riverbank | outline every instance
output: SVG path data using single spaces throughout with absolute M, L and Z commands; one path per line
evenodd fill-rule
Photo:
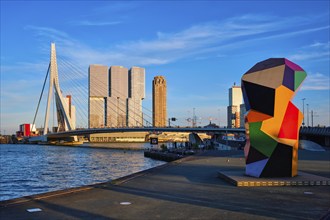
M 330 187 L 326 186 L 272 187 L 260 187 L 254 188 L 236 187 L 217 177 L 218 170 L 244 170 L 244 164 L 243 151 L 206 151 L 202 153 L 172 162 L 162 166 L 122 178 L 111 182 L 84 187 L 79 191 L 58 194 L 54 193 L 48 196 L 30 197 L 26 200 L 15 204 L 1 204 L 0 215 L 2 219 L 319 219 L 327 214 L 330 204 Z M 322 152 L 299 151 L 299 170 L 305 172 L 330 178 L 329 167 L 330 151 Z M 37 212 L 27 212 L 27 209 L 40 208 Z
M 165 163 L 165 162 L 145 158 L 143 154 L 142 146 L 137 145 L 136 148 L 141 148 L 138 150 L 130 150 L 118 149 L 109 148 L 109 149 L 86 147 L 58 146 L 23 144 L 8 145 L 2 144 L 0 147 L 0 189 L 0 200 L 5 200 L 30 195 L 88 185 L 92 184 L 105 182 L 153 167 L 158 166 Z

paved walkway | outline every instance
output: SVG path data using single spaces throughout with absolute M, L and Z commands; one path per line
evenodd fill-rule
M 109 183 L 79 188 L 77 192 L 62 191 L 29 198 L 16 200 L 17 204 L 10 204 L 0 203 L 0 219 L 186 219 L 315 219 L 319 219 L 327 214 L 330 207 L 330 186 L 270 187 L 235 187 L 217 177 L 217 171 L 222 170 L 244 170 L 244 160 L 241 151 L 220 152 L 216 151 L 209 151 L 199 155 L 188 158 L 160 167 Z M 330 177 L 330 152 L 316 152 L 300 151 L 299 170 L 326 177 Z M 39 208 L 43 211 L 35 212 L 27 212 L 32 208 Z

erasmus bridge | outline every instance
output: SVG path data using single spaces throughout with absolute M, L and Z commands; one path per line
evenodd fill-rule
M 49 79 L 48 96 L 46 104 L 46 109 L 43 124 L 43 130 L 39 136 L 33 136 L 29 138 L 29 142 L 46 142 L 50 140 L 65 140 L 78 141 L 77 137 L 91 134 L 104 133 L 129 132 L 150 132 L 154 133 L 167 132 L 185 132 L 206 133 L 245 132 L 245 129 L 221 128 L 203 127 L 181 127 L 177 126 L 169 127 L 160 127 L 144 126 L 152 124 L 152 111 L 145 109 L 150 114 L 143 112 L 143 116 L 141 115 L 143 123 L 136 127 L 112 127 L 90 128 L 87 126 L 76 129 L 75 122 L 76 118 L 71 115 L 71 103 L 68 105 L 64 92 L 70 93 L 73 91 L 64 91 L 60 86 L 59 70 L 62 70 L 58 66 L 58 62 L 56 53 L 55 44 L 51 42 L 51 49 L 50 60 L 46 76 L 38 104 L 32 125 L 34 125 L 36 120 L 41 101 L 47 82 L 47 78 Z M 68 88 L 75 86 L 77 90 L 76 94 L 68 101 L 71 102 L 77 104 L 77 114 L 82 122 L 88 118 L 88 113 L 80 110 L 79 106 L 86 109 L 88 99 L 85 85 L 82 82 L 81 84 L 69 86 Z M 82 71 L 77 70 L 77 67 L 67 61 L 62 61 L 62 65 L 66 68 L 62 68 L 66 74 L 61 74 L 61 79 L 65 82 L 70 81 L 71 83 L 78 82 L 83 75 Z M 50 132 L 50 117 L 53 110 L 53 127 L 54 125 L 54 115 L 56 115 L 57 121 L 56 131 Z M 101 106 L 96 106 L 100 112 L 105 111 Z M 104 82 L 99 82 L 102 88 Z M 81 96 L 85 93 L 86 97 Z

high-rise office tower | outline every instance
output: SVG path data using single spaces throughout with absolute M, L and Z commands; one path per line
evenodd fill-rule
M 142 101 L 145 97 L 145 69 L 143 68 L 137 67 L 133 67 L 129 70 L 128 79 L 129 90 L 128 107 L 127 118 L 129 127 L 142 127 L 143 125 L 142 103 Z
M 88 117 L 88 124 L 89 128 L 96 128 L 103 127 L 107 125 L 105 114 L 106 116 L 106 98 L 109 92 L 108 87 L 109 76 L 108 71 L 108 67 L 100 65 L 89 65 L 89 73 L 88 77 L 89 89 L 88 112 L 89 112 Z
M 234 84 L 229 90 L 229 105 L 227 108 L 227 127 L 230 128 L 239 128 L 240 126 L 240 105 L 243 104 L 243 100 L 241 88 L 240 86 L 236 86 L 235 83 Z
M 156 76 L 153 81 L 153 126 L 156 127 L 164 127 L 166 126 L 167 116 L 166 94 L 167 87 L 165 78 L 162 76 Z
M 239 106 L 244 103 L 242 103 L 243 98 L 241 88 L 240 86 L 236 86 L 235 82 L 234 84 L 229 90 L 229 106 Z
M 113 127 L 127 127 L 127 110 L 128 88 L 128 69 L 124 67 L 120 66 L 111 66 L 109 70 L 109 96 L 106 101 L 107 109 L 107 125 Z

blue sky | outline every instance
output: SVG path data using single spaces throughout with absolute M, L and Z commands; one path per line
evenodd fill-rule
M 302 110 L 302 98 L 306 98 L 305 102 L 315 114 L 314 125 L 330 125 L 330 110 L 329 95 L 330 91 L 329 64 L 329 1 L 179 1 L 163 1 L 159 2 L 143 1 L 122 2 L 104 1 L 1 1 L 1 133 L 9 134 L 17 131 L 19 124 L 32 122 L 34 114 L 49 61 L 50 42 L 55 42 L 58 56 L 75 64 L 85 71 L 86 78 L 81 80 L 87 86 L 87 72 L 89 64 L 120 65 L 127 67 L 140 66 L 146 68 L 146 97 L 143 102 L 144 108 L 151 109 L 151 88 L 153 76 L 162 75 L 166 77 L 168 86 L 168 117 L 178 117 L 177 125 L 188 125 L 187 118 L 191 117 L 194 107 L 201 126 L 207 124 L 210 116 L 216 124 L 226 125 L 226 107 L 228 103 L 228 90 L 234 83 L 239 84 L 242 75 L 256 63 L 272 57 L 285 57 L 301 66 L 309 74 L 293 101 Z M 38 128 L 42 123 L 43 116 L 37 119 Z M 45 105 L 40 108 L 40 114 L 44 113 Z

